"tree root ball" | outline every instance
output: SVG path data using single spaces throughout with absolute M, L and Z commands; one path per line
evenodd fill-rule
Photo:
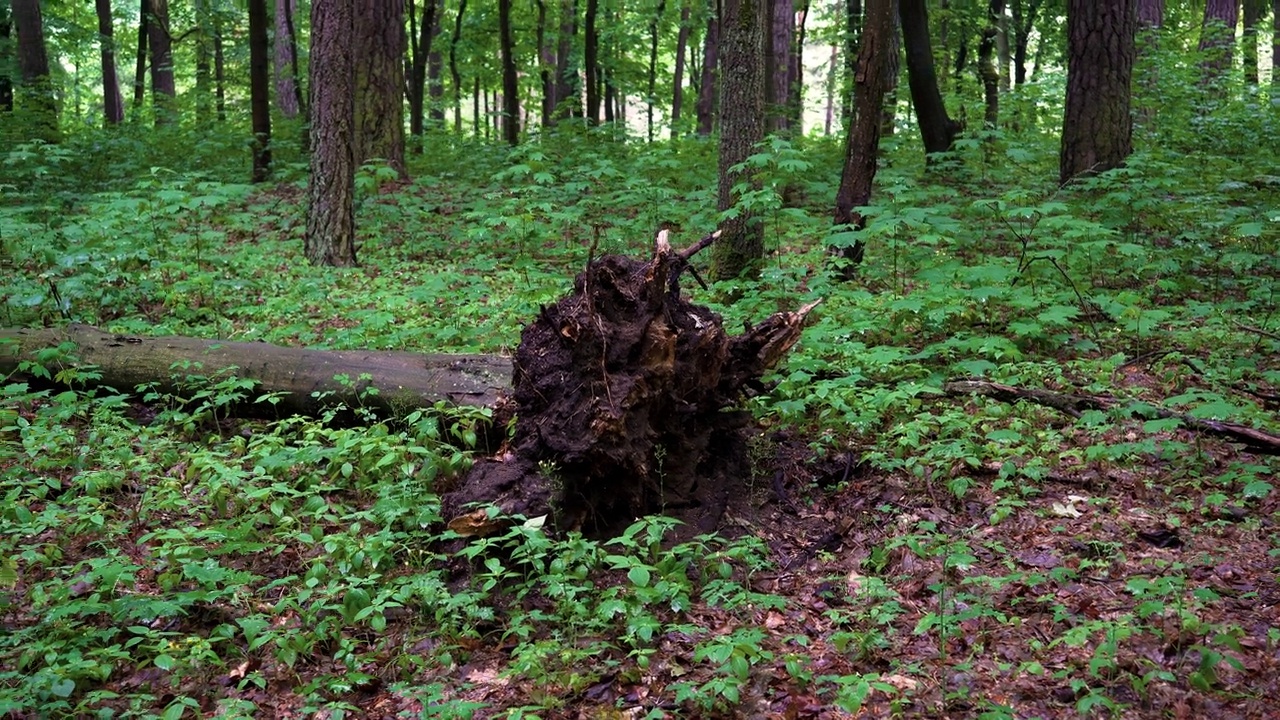
M 707 532 L 715 528 L 730 493 L 737 491 L 750 472 L 745 443 L 751 416 L 736 407 L 741 399 L 797 340 L 810 305 L 794 313 L 779 313 L 734 338 L 725 333 L 720 315 L 681 296 L 678 279 L 692 255 L 715 239 L 710 236 L 685 252 L 674 252 L 660 236 L 656 254 L 649 262 L 613 255 L 598 258 L 576 277 L 573 293 L 543 311 L 523 332 L 514 363 L 513 384 L 518 422 L 509 449 L 498 457 L 478 461 L 460 486 L 444 497 L 444 516 L 454 518 L 449 526 L 464 534 L 482 534 L 489 525 L 476 507 L 494 504 L 505 514 L 547 517 L 548 526 L 600 535 L 616 532 L 642 515 L 659 513 L 677 516 Z

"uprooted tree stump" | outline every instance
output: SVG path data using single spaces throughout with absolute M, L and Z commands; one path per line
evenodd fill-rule
M 760 377 L 778 362 L 798 340 L 806 316 L 815 304 L 772 316 L 738 336 L 728 336 L 719 315 L 682 297 L 678 281 L 691 256 L 715 240 L 711 235 L 681 253 L 670 248 L 663 233 L 649 262 L 610 254 L 594 261 L 577 277 L 571 294 L 547 308 L 524 331 L 514 361 L 513 384 L 518 422 L 508 451 L 496 458 L 480 460 L 443 503 L 451 528 L 465 535 L 484 534 L 497 528 L 481 506 L 495 505 L 505 514 L 544 517 L 557 528 L 607 534 L 650 512 L 676 515 L 707 531 L 716 525 L 731 493 L 737 491 L 750 472 L 746 444 L 749 415 L 737 407 L 744 394 L 760 386 Z

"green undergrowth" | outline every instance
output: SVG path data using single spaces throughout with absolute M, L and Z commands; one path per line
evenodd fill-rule
M 0 413 L 0 712 L 46 716 L 363 715 L 376 699 L 393 713 L 438 717 L 568 715 L 583 707 L 641 706 L 648 715 L 718 716 L 769 702 L 956 717 L 1113 716 L 1170 707 L 1189 696 L 1251 707 L 1280 636 L 1248 607 L 1274 604 L 1276 459 L 1237 450 L 1153 409 L 1276 431 L 1280 344 L 1280 182 L 1271 145 L 1217 143 L 1208 155 L 1162 126 L 1122 169 L 1063 189 L 1053 184 L 1056 151 L 1044 137 L 995 133 L 963 139 L 954 156 L 926 174 L 912 144 L 891 137 L 865 231 L 831 233 L 827 223 L 839 171 L 839 143 L 824 138 L 770 139 L 748 163 L 763 185 L 741 204 L 763 220 L 769 254 L 759 278 L 685 290 L 723 313 L 730 328 L 822 298 L 801 343 L 749 405 L 763 427 L 799 436 L 806 457 L 790 469 L 802 531 L 760 517 L 740 517 L 724 535 L 691 537 L 664 518 L 639 519 L 621 538 L 547 537 L 538 518 L 520 518 L 494 538 L 460 538 L 447 530 L 438 499 L 470 464 L 481 414 L 444 409 L 343 429 L 319 419 L 235 420 L 231 405 L 272 400 L 233 376 L 190 377 L 182 397 L 86 390 L 93 368 L 62 371 L 63 392 L 7 380 Z M 129 137 L 116 138 L 100 168 L 77 147 L 26 146 L 9 152 L 0 225 L 3 325 L 19 327 L 82 321 L 121 333 L 190 335 L 333 348 L 511 353 L 523 324 L 565 292 L 588 258 L 609 252 L 646 254 L 660 227 L 686 246 L 716 227 L 713 146 L 693 139 L 649 146 L 566 132 L 514 150 L 434 137 L 405 185 L 370 166 L 357 177 L 360 270 L 312 268 L 303 261 L 304 168 L 283 162 L 276 185 L 236 185 L 215 137 L 185 169 L 128 165 Z M 948 394 L 947 382 L 964 378 L 1115 399 L 1111 406 L 1070 415 L 1038 405 Z M 825 249 L 861 238 L 869 250 L 854 282 L 840 282 Z M 1248 103 L 1214 122 L 1255 135 L 1275 121 L 1248 115 Z M 760 451 L 755 508 L 767 506 L 770 450 Z M 54 352 L 24 370 L 38 376 L 56 365 Z M 844 545 L 818 542 L 831 528 L 843 528 Z

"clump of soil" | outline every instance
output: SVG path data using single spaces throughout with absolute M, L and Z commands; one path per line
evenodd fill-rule
M 760 379 L 797 341 L 810 305 L 792 313 L 777 313 L 738 336 L 728 336 L 719 315 L 682 297 L 678 281 L 693 254 L 712 243 L 714 235 L 681 252 L 672 250 L 661 235 L 653 258 L 646 261 L 611 254 L 594 261 L 576 278 L 572 293 L 543 311 L 523 332 L 514 365 L 513 387 L 518 419 L 512 444 L 500 457 L 479 461 L 457 489 L 445 497 L 445 512 L 453 528 L 465 534 L 482 534 L 490 527 L 483 511 L 473 510 L 473 504 L 495 504 L 506 514 L 546 517 L 556 527 L 606 535 L 649 513 L 674 515 L 705 531 L 714 530 L 728 498 L 751 471 L 745 450 L 749 415 L 736 407 L 745 393 L 760 387 Z

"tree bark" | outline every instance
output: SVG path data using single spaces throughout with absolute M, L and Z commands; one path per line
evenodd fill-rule
M 136 49 L 133 102 L 132 108 L 135 114 L 140 113 L 145 94 L 145 85 L 147 61 L 150 9 L 150 0 L 140 0 L 139 21 Z
M 124 116 L 123 99 L 120 90 L 115 62 L 115 55 L 113 31 L 113 19 L 110 0 L 95 0 L 95 7 L 97 15 L 103 80 L 104 121 L 107 126 L 121 124 Z
M 224 47 L 222 33 L 221 21 L 215 16 L 213 20 L 214 73 L 215 105 L 218 122 L 225 122 L 226 118 L 225 105 L 225 66 Z
M 61 139 L 55 90 L 53 86 L 45 42 L 42 15 L 38 0 L 13 0 L 11 7 L 13 25 L 17 33 L 17 53 L 19 70 L 22 81 L 22 92 L 20 97 L 34 119 L 33 136 L 48 143 L 58 143 Z
M 788 129 L 790 115 L 787 106 L 791 96 L 788 82 L 791 64 L 794 17 L 794 0 L 766 0 L 766 16 L 764 80 L 765 96 L 766 132 L 780 132 Z
M 11 65 L 10 40 L 12 25 L 8 7 L 0 7 L 0 112 L 12 112 L 14 108 L 13 87 L 13 80 L 8 70 Z
M 887 87 L 887 75 L 885 71 L 891 51 L 895 52 L 893 6 L 895 0 L 867 0 L 865 25 L 861 38 L 855 83 L 856 122 L 848 128 L 843 171 L 835 202 L 834 224 L 855 231 L 865 227 L 865 218 L 856 208 L 868 205 L 877 168 L 878 150 L 882 127 L 881 107 Z M 864 243 L 859 238 L 851 244 L 843 243 L 833 248 L 837 255 L 846 259 L 849 264 L 843 271 L 847 278 L 863 257 Z
M 1097 173 L 1120 166 L 1132 151 L 1131 91 L 1130 86 L 1135 53 L 1136 12 L 1134 0 L 1069 0 L 1067 21 L 1068 33 L 1068 79 L 1060 159 L 1060 182 L 1064 184 L 1078 177 Z
M 846 130 L 854 125 L 855 119 L 854 89 L 857 72 L 857 60 L 859 53 L 859 41 L 862 31 L 863 4 L 861 0 L 843 0 L 844 36 L 844 85 L 842 95 L 842 110 L 841 114 Z
M 1160 45 L 1160 31 L 1163 25 L 1164 11 L 1164 0 L 1137 0 L 1136 13 L 1135 63 L 1139 61 L 1138 82 L 1139 91 L 1135 122 L 1142 126 L 1151 126 L 1156 119 L 1156 108 L 1150 104 L 1150 98 L 1154 97 L 1157 90 L 1159 75 L 1159 68 L 1156 61 Z
M 892 25 L 886 49 L 887 56 L 883 65 L 885 76 L 885 85 L 881 105 L 881 136 L 891 136 L 895 132 L 899 79 L 901 64 L 901 26 L 899 18 L 899 0 L 891 0 Z
M 650 40 L 650 50 L 648 62 L 646 107 L 647 129 L 647 142 L 652 142 L 654 138 L 654 116 L 657 99 L 656 94 L 657 66 L 661 23 L 665 10 L 665 0 L 658 0 L 656 11 L 649 24 Z
M 599 37 L 596 25 L 599 8 L 599 0 L 587 0 L 584 22 L 584 65 L 587 121 L 591 124 L 599 124 L 601 106 L 599 60 Z
M 520 136 L 520 114 L 518 80 L 518 73 L 514 55 L 514 40 L 512 30 L 512 0 L 499 0 L 499 34 L 503 89 L 503 138 L 512 147 L 518 145 Z
M 672 105 L 670 133 L 673 140 L 679 137 L 681 129 L 680 124 L 683 108 L 685 62 L 690 31 L 691 0 L 682 0 L 676 50 L 673 84 Z
M 443 98 L 444 88 L 442 75 L 443 67 L 443 60 L 437 40 L 441 31 L 444 12 L 443 0 L 437 0 L 439 4 L 434 16 L 434 24 L 431 30 L 432 39 L 427 56 L 427 84 L 428 96 L 431 101 L 427 110 L 427 115 L 432 124 L 432 128 L 441 128 L 444 123 L 444 116 Z
M 264 182 L 269 178 L 271 170 L 270 123 L 270 91 L 268 25 L 266 0 L 249 0 L 249 34 L 250 56 L 251 111 L 254 136 L 252 182 Z
M 911 94 L 927 158 L 937 153 L 949 152 L 953 147 L 955 138 L 963 126 L 948 115 L 938 87 L 935 66 L 931 46 L 925 0 L 900 0 L 900 18 L 908 69 L 908 76 Z
M 721 66 L 721 95 L 717 209 L 722 213 L 736 207 L 736 214 L 720 224 L 721 239 L 713 246 L 711 275 L 720 280 L 756 274 L 763 256 L 763 225 L 750 212 L 738 206 L 741 196 L 733 187 L 744 182 L 750 187 L 756 184 L 749 170 L 733 170 L 750 156 L 764 136 L 764 86 L 763 69 L 765 0 L 724 0 L 719 55 Z
M 710 136 L 716 123 L 716 116 L 719 94 L 718 66 L 720 41 L 719 37 L 721 24 L 719 9 L 709 15 L 704 41 L 700 85 L 696 108 L 697 120 L 697 134 L 702 137 Z M 720 3 L 716 0 L 717 9 Z
M 204 125 L 210 121 L 213 94 L 212 81 L 212 52 L 211 34 L 206 31 L 211 15 L 207 0 L 195 0 L 193 6 L 196 23 L 196 51 L 195 55 L 196 83 L 195 87 L 197 124 Z
M 417 25 L 413 7 L 410 3 L 410 33 L 416 28 L 417 32 L 412 38 L 409 78 L 406 95 L 408 100 L 410 120 L 410 135 L 419 141 L 414 142 L 414 152 L 420 153 L 422 149 L 421 138 L 424 132 L 425 106 L 428 57 L 432 47 L 434 35 L 432 28 L 439 23 L 435 15 L 440 5 L 440 0 L 424 0 L 421 25 Z
M 454 112 L 455 132 L 461 134 L 461 93 L 462 83 L 457 61 L 457 47 L 462 31 L 463 20 L 467 6 L 467 0 L 460 0 L 456 14 L 453 33 L 450 39 L 449 64 L 451 79 L 454 92 Z
M 802 135 L 804 111 L 804 88 L 805 84 L 804 67 L 804 49 L 806 41 L 807 23 L 810 11 L 811 0 L 801 0 L 801 5 L 796 15 L 795 39 L 792 46 L 787 82 L 788 86 L 788 126 L 794 135 Z
M 153 105 L 156 125 L 166 124 L 175 119 L 176 87 L 173 62 L 168 5 L 168 0 L 150 0 L 150 16 L 148 24 L 148 42 L 151 62 L 150 71 Z
M 311 13 L 310 66 L 309 86 L 311 94 L 311 147 L 309 195 L 309 208 L 304 246 L 305 255 L 314 265 L 353 266 L 357 264 L 354 236 L 355 108 L 354 9 L 348 0 L 313 0 Z
M 561 19 L 556 57 L 555 77 L 557 105 L 553 119 L 564 117 L 582 117 L 582 108 L 578 79 L 577 68 L 570 64 L 574 41 L 577 31 L 577 0 L 560 0 Z
M 1202 72 L 1202 82 L 1211 97 L 1220 98 L 1226 95 L 1225 82 L 1232 64 L 1235 41 L 1235 31 L 1239 18 L 1239 0 L 1207 0 L 1202 24 L 1199 48 L 1204 57 L 1201 64 Z
M 358 165 L 379 158 L 398 173 L 401 179 L 408 179 L 405 155 L 403 112 L 404 73 L 402 61 L 405 43 L 403 26 L 404 0 L 360 0 L 354 21 L 355 33 L 355 157 Z
M 113 334 L 83 324 L 58 328 L 32 329 L 0 329 L 0 376 L 16 372 L 21 363 L 35 360 L 42 352 L 71 342 L 75 348 L 50 371 L 93 364 L 102 374 L 95 384 L 126 392 L 141 385 L 149 385 L 157 391 L 181 396 L 190 385 L 189 376 L 221 378 L 232 376 L 257 382 L 247 399 L 278 393 L 275 404 L 263 404 L 261 409 L 281 415 L 319 415 L 330 406 L 366 407 L 384 412 L 429 408 L 441 400 L 453 405 L 494 407 L 510 392 L 511 360 L 499 356 L 479 355 L 423 354 L 393 351 L 319 351 L 254 342 L 232 342 L 184 337 L 142 337 Z M 190 369 L 174 371 L 175 366 Z
M 539 83 L 541 92 L 540 123 L 544 129 L 554 125 L 554 112 L 558 99 L 556 93 L 557 86 L 554 75 L 556 64 L 555 53 L 547 34 L 547 11 L 546 0 L 535 0 L 537 15 L 535 34 L 535 43 L 538 49 Z
M 983 29 L 979 46 L 979 74 L 984 90 L 984 123 L 987 129 L 994 130 L 999 124 L 999 95 L 1002 74 L 997 70 L 996 58 L 997 42 L 1004 11 L 1004 0 L 989 0 L 987 12 L 987 24 Z
M 1011 4 L 1012 17 L 1015 35 L 1014 60 L 1014 83 L 1019 86 L 1025 83 L 1027 78 L 1027 71 L 1026 67 L 1029 42 L 1039 5 L 1041 0 L 1029 0 L 1024 7 L 1023 0 L 1013 0 Z M 1155 0 L 1162 3 L 1164 0 Z
M 295 118 L 302 114 L 304 105 L 299 73 L 296 32 L 294 18 L 296 11 L 296 0 L 275 0 L 275 46 L 274 59 L 276 83 L 277 106 L 285 118 Z

